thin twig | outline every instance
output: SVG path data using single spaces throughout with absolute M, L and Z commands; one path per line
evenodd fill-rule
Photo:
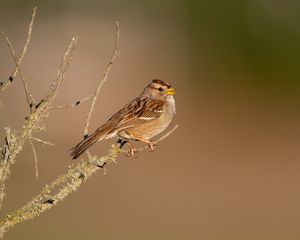
M 29 141 L 33 151 L 35 163 L 35 170 L 36 178 L 38 178 L 38 163 L 37 154 L 33 143 L 30 139 Z
M 119 42 L 120 34 L 119 25 L 118 21 L 115 22 L 116 26 L 116 33 L 114 50 L 113 54 L 107 67 L 104 72 L 103 76 L 97 88 L 95 93 L 90 107 L 89 112 L 86 119 L 84 130 L 84 136 L 87 136 L 88 134 L 88 130 L 90 122 L 91 117 L 95 106 L 96 101 L 99 95 L 101 89 L 103 85 L 106 81 L 108 77 L 110 70 L 116 59 L 120 53 L 119 48 Z
M 34 103 L 33 97 L 32 96 L 29 91 L 27 82 L 25 78 L 24 74 L 20 67 L 19 62 L 19 61 L 16 56 L 12 45 L 9 39 L 3 30 L 1 33 L 3 37 L 7 43 L 14 61 L 16 68 L 19 73 L 22 80 L 26 96 L 26 99 L 29 106 L 32 107 Z
M 41 139 L 34 137 L 31 136 L 30 139 L 42 144 L 43 148 L 45 146 L 43 145 L 55 146 L 55 144 L 47 141 L 45 141 Z
M 176 125 L 169 131 L 161 137 L 156 141 L 157 143 L 163 140 L 173 133 L 179 126 L 178 124 Z
M 0 92 L 6 90 L 15 77 L 18 72 L 18 70 L 21 65 L 27 51 L 29 43 L 30 43 L 32 33 L 33 25 L 37 9 L 37 7 L 34 7 L 29 26 L 28 27 L 27 37 L 25 42 L 20 56 L 17 62 L 18 63 L 15 67 L 14 71 L 13 72 L 7 81 L 3 82 L 0 83 Z
M 174 127 L 162 136 L 157 140 L 152 143 L 158 143 L 162 141 L 173 133 L 179 126 L 180 125 L 175 125 Z M 136 151 L 139 152 L 149 148 L 149 146 L 147 145 L 143 146 L 145 147 L 137 148 Z M 123 154 L 124 153 L 127 153 L 127 151 L 122 149 Z
M 81 99 L 70 105 L 62 105 L 50 107 L 50 109 L 61 109 L 74 108 L 86 101 L 87 101 L 93 96 L 91 95 L 90 95 L 86 97 Z
M 43 99 L 40 107 L 42 107 L 42 105 L 47 107 L 48 110 L 49 106 L 50 108 L 53 101 L 57 94 L 59 88 L 63 79 L 64 79 L 65 75 L 67 72 L 69 68 L 72 58 L 72 53 L 75 48 L 76 45 L 78 40 L 78 37 L 73 37 L 65 53 L 57 72 L 56 77 L 51 86 L 45 98 Z

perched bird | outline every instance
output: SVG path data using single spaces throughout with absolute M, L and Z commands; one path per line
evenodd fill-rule
M 95 143 L 99 141 L 117 136 L 120 140 L 119 142 L 121 147 L 126 143 L 130 148 L 128 155 L 131 156 L 135 155 L 136 150 L 130 141 L 140 141 L 148 144 L 150 150 L 155 150 L 156 144 L 150 140 L 152 138 L 160 133 L 168 127 L 176 111 L 175 108 L 175 102 L 173 96 L 176 92 L 174 88 L 171 88 L 170 84 L 161 80 L 155 79 L 146 87 L 138 97 L 129 102 L 120 110 L 111 117 L 106 123 L 95 130 L 95 132 L 88 136 L 71 149 L 70 155 L 74 160 L 82 154 Z

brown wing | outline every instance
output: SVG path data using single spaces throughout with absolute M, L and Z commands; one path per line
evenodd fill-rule
M 135 126 L 137 124 L 141 124 L 141 123 L 150 121 L 160 117 L 163 111 L 164 102 L 159 100 L 153 100 L 149 98 L 141 97 L 143 98 L 138 98 L 133 100 L 124 106 L 121 110 L 111 117 L 108 121 L 115 124 L 113 124 L 115 129 L 119 130 L 118 131 L 126 129 L 126 128 Z
M 164 102 L 160 100 L 154 100 L 147 98 L 146 100 L 140 101 L 135 105 L 134 110 L 134 114 L 138 119 L 147 121 L 152 120 L 156 118 L 160 117 L 163 112 L 163 110 Z

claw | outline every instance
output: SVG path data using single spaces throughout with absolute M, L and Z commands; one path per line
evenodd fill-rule
M 128 145 L 130 149 L 129 150 L 127 154 L 125 154 L 129 157 L 135 157 L 138 155 L 136 154 L 137 150 L 136 149 L 131 142 L 127 141 L 124 141 L 124 144 L 122 145 L 126 144 Z
M 157 143 L 151 142 L 148 146 L 150 151 L 152 152 L 156 149 L 157 145 Z
M 136 148 L 135 148 L 131 146 L 130 149 L 127 154 L 128 157 L 135 157 L 136 155 Z

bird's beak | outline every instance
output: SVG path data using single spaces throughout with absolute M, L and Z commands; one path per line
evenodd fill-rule
M 166 90 L 166 94 L 168 95 L 172 95 L 176 94 L 176 89 L 172 88 L 170 88 Z

